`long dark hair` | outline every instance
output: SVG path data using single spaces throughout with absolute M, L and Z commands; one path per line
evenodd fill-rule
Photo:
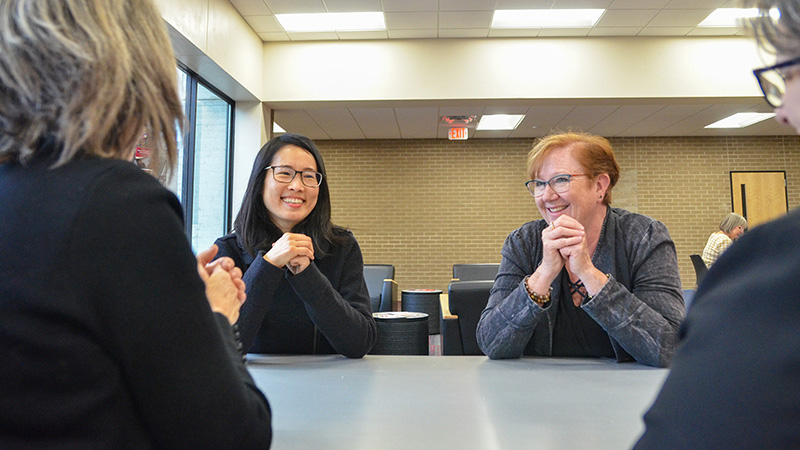
M 281 237 L 283 233 L 271 220 L 263 199 L 263 195 L 266 173 L 264 169 L 270 165 L 276 153 L 285 146 L 292 145 L 302 148 L 312 154 L 317 165 L 317 171 L 323 175 L 319 190 L 317 202 L 310 214 L 293 228 L 292 232 L 305 234 L 313 240 L 315 255 L 324 256 L 330 245 L 340 242 L 344 229 L 331 223 L 331 206 L 327 175 L 323 159 L 315 144 L 308 138 L 301 135 L 288 133 L 269 140 L 259 151 L 255 159 L 240 210 L 234 222 L 234 227 L 239 243 L 253 257 L 262 249 L 269 249 L 272 243 Z

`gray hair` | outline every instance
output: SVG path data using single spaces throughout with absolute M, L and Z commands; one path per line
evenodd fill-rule
M 747 221 L 744 217 L 736 213 L 728 213 L 722 220 L 719 225 L 719 229 L 724 233 L 729 234 L 731 233 L 733 229 L 739 226 L 746 230 L 748 226 Z
M 0 4 L 0 163 L 13 161 L 24 165 L 35 157 L 45 142 L 52 142 L 58 146 L 54 167 L 62 165 L 79 156 L 91 155 L 132 160 L 135 143 L 146 133 L 150 144 L 150 156 L 155 166 L 171 170 L 177 155 L 176 127 L 182 127 L 183 113 L 177 89 L 176 64 L 163 20 L 151 0 L 2 0 Z
M 768 52 L 789 55 L 800 55 L 800 3 L 796 0 L 741 0 L 741 7 L 758 9 L 758 15 L 754 18 L 744 21 L 745 28 L 754 35 L 760 47 Z M 780 19 L 776 20 L 770 16 L 770 9 L 777 9 L 780 13 Z

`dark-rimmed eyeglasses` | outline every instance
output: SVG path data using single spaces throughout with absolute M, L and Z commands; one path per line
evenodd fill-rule
M 553 191 L 559 194 L 567 192 L 569 190 L 570 182 L 573 177 L 588 176 L 587 174 L 559 174 L 546 181 L 536 179 L 525 182 L 525 185 L 529 192 L 535 197 L 541 197 L 544 193 L 548 184 Z
M 760 87 L 767 103 L 774 108 L 779 108 L 782 104 L 782 99 L 785 92 L 786 80 L 786 73 L 785 69 L 800 64 L 800 56 L 771 66 L 753 70 L 753 73 L 757 79 Z
M 290 167 L 286 166 L 268 166 L 263 170 L 266 171 L 273 168 L 273 179 L 278 182 L 283 183 L 291 183 L 297 174 L 301 173 L 301 180 L 302 184 L 308 187 L 319 187 L 323 178 L 323 174 L 313 171 L 297 171 Z

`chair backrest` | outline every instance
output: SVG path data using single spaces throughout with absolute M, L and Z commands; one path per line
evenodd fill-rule
M 392 298 L 391 290 L 391 286 L 384 287 L 384 280 L 394 280 L 395 273 L 395 269 L 393 265 L 385 264 L 365 264 L 363 269 L 364 271 L 364 276 L 373 310 L 374 312 L 385 311 L 390 311 Z M 383 293 L 389 290 L 387 299 Z
M 696 283 L 699 285 L 702 279 L 705 275 L 707 273 L 708 269 L 705 263 L 700 255 L 696 254 L 691 254 L 690 256 L 696 275 Z
M 450 313 L 458 316 L 458 320 L 464 355 L 482 355 L 483 353 L 478 347 L 476 335 L 477 325 L 482 312 L 487 305 L 490 291 L 494 280 L 475 280 L 473 281 L 454 281 L 449 284 L 448 291 L 448 301 Z
M 499 270 L 499 264 L 453 264 L 453 278 L 462 281 L 485 280 L 494 280 Z

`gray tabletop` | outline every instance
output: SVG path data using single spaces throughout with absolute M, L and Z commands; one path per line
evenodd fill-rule
M 631 447 L 643 430 L 642 416 L 654 399 L 667 373 L 667 369 L 654 369 L 635 363 L 619 363 L 602 359 L 532 358 L 492 361 L 482 356 L 369 356 L 354 361 L 340 356 L 259 356 L 249 355 L 249 368 L 256 382 L 268 397 L 273 411 L 274 449 L 589 449 L 626 449 Z

